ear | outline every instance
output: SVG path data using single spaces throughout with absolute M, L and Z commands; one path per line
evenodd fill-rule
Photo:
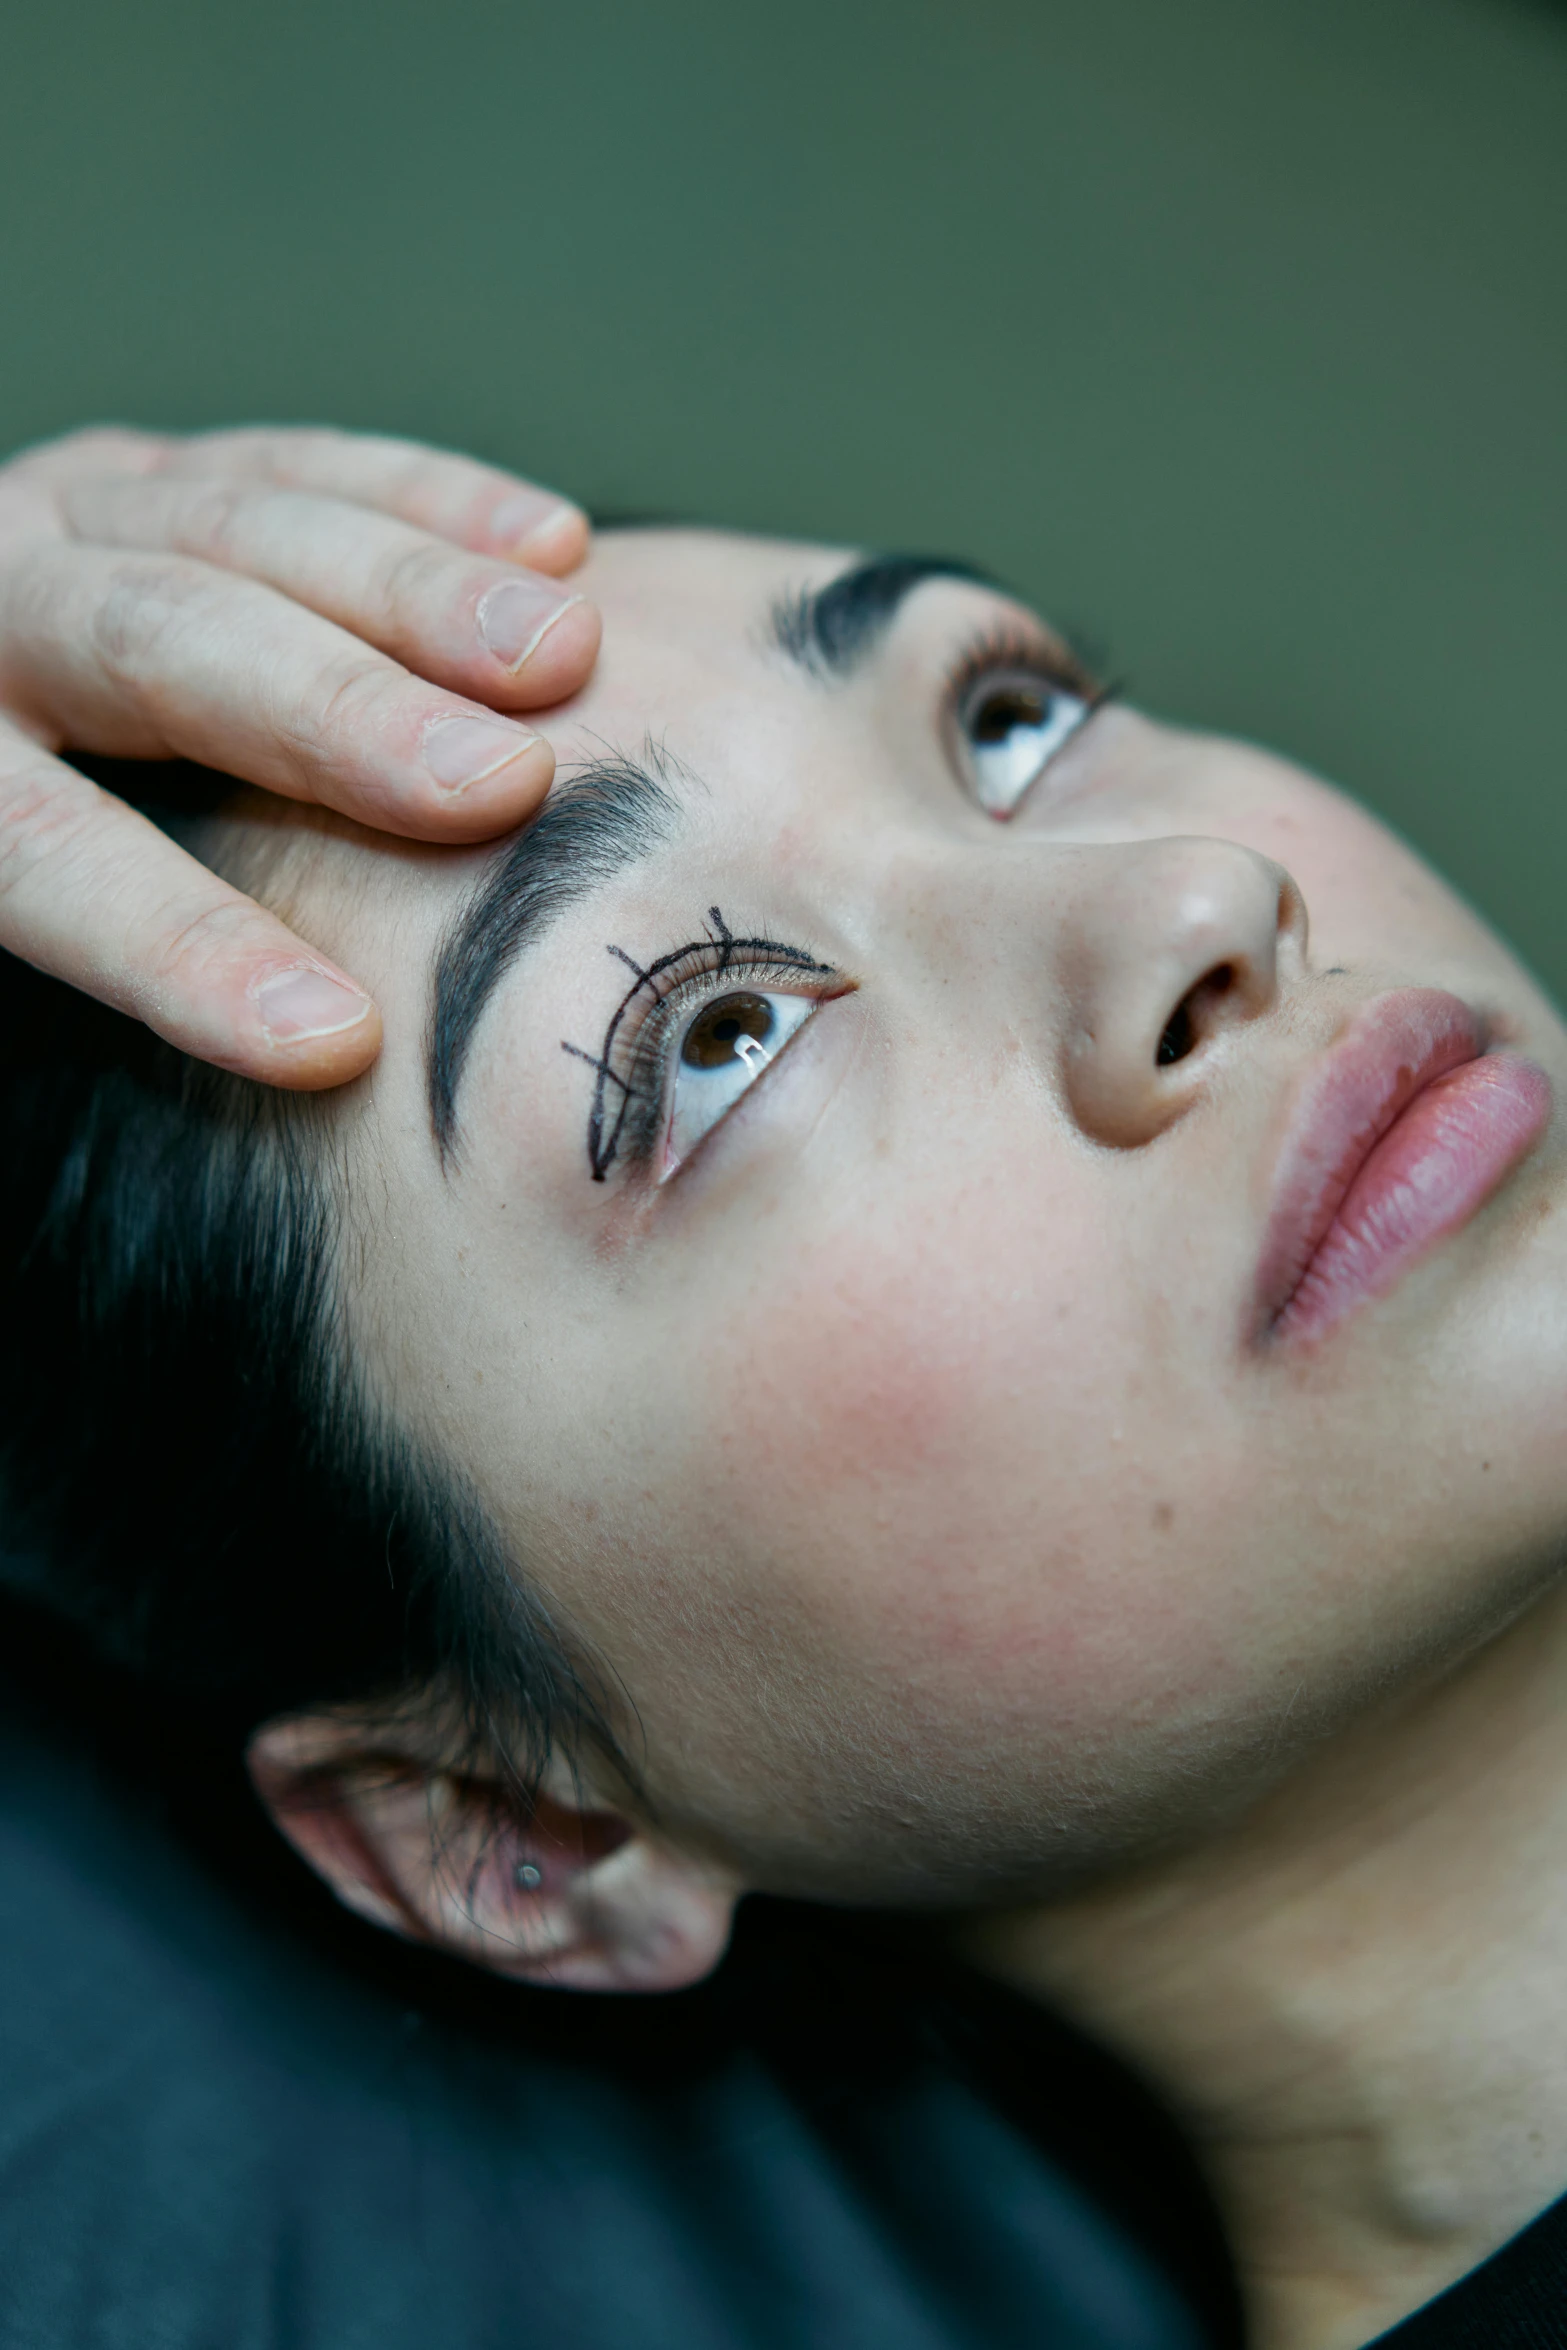
M 554 1769 L 526 1811 L 498 1780 L 455 1775 L 410 1752 L 390 1751 L 350 1716 L 311 1715 L 267 1723 L 251 1739 L 247 1759 L 254 1788 L 278 1828 L 345 1905 L 379 1925 L 512 1978 L 585 1990 L 654 1992 L 678 1989 L 705 1977 L 726 1949 L 741 1884 L 736 1878 L 664 1841 L 622 1808 L 597 1807 L 567 1771 Z

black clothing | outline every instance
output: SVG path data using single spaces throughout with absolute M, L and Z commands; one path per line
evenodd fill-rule
M 111 1726 L 97 1759 L 22 1697 L 42 1669 L 7 1618 L 0 1621 L 0 2034 L 0 2342 L 6 2350 L 1180 2350 L 1234 2350 L 1240 2339 L 1234 2293 L 1213 2217 L 1166 2122 L 1133 2085 L 1072 2035 L 950 1967 L 884 1954 L 869 1931 L 781 1905 L 757 1905 L 712 1984 L 656 2001 L 522 1991 L 398 1945 L 334 1908 L 217 1765 L 143 1778 L 93 1691 L 79 1711 Z
M 1567 2201 L 1558 2201 L 1488 2260 L 1432 2302 L 1377 2339 L 1369 2350 L 1567 2350 Z

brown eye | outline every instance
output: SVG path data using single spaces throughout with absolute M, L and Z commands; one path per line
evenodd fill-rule
M 742 1040 L 765 1047 L 776 1026 L 774 1010 L 763 996 L 746 992 L 723 997 L 710 1005 L 693 1021 L 684 1038 L 680 1058 L 684 1064 L 695 1069 L 713 1070 L 747 1058 Z
M 1021 728 L 1038 729 L 1044 722 L 1045 696 L 1042 690 L 1011 686 L 986 693 L 971 716 L 969 729 L 972 740 L 979 744 L 1004 743 L 1014 731 Z
M 796 1033 L 816 1014 L 819 999 L 747 988 L 731 992 L 706 1003 L 690 1018 L 661 1083 L 667 1106 L 663 1146 L 658 1159 L 658 1181 L 665 1180 L 760 1079 Z
M 979 806 L 999 821 L 1010 817 L 1056 753 L 1085 722 L 1093 707 L 1084 695 L 1029 670 L 997 669 L 977 680 L 964 699 L 958 715 L 960 747 L 967 778 Z

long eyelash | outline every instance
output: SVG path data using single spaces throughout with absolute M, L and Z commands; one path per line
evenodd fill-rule
M 968 642 L 960 651 L 945 681 L 942 698 L 947 710 L 957 713 L 971 689 L 993 670 L 1008 668 L 1026 668 L 1083 699 L 1091 712 L 1121 689 L 1114 684 L 1101 684 L 1085 661 L 1069 646 L 1013 621 L 999 621 Z
M 710 932 L 643 967 L 621 947 L 611 944 L 606 951 L 634 974 L 633 982 L 612 1013 L 597 1055 L 563 1039 L 562 1050 L 595 1070 L 595 1083 L 588 1125 L 588 1154 L 593 1180 L 602 1183 L 623 1149 L 629 1158 L 644 1159 L 651 1153 L 662 1103 L 668 1039 L 679 1015 L 704 978 L 727 975 L 736 965 L 754 980 L 798 978 L 803 972 L 830 978 L 835 970 L 798 949 L 765 937 L 735 937 L 717 906 L 709 908 Z

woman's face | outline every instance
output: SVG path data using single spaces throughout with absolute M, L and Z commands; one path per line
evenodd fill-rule
M 872 568 L 807 604 L 854 567 L 845 555 L 694 532 L 606 536 L 590 580 L 607 622 L 599 675 L 552 726 L 564 778 L 533 836 L 463 856 L 303 833 L 282 865 L 285 904 L 378 989 L 388 1038 L 380 1068 L 341 1116 L 351 1202 L 343 1271 L 357 1351 L 392 1406 L 469 1470 L 528 1572 L 619 1679 L 635 1751 L 665 1825 L 771 1888 L 870 1899 L 970 1898 L 1045 1889 L 1245 1795 L 1344 1710 L 1500 1624 L 1552 1573 L 1566 1509 L 1567 1266 L 1561 1136 L 1528 1069 L 1475 1050 L 1509 1045 L 1567 1083 L 1564 1030 L 1515 960 L 1402 844 L 1341 796 L 1276 758 L 1107 707 L 1088 716 L 1059 645 L 1013 602 L 965 579 Z M 1419 1078 L 1458 1065 L 1383 1149 L 1298 1288 L 1294 1284 L 1346 1181 Z M 438 1149 L 429 1111 L 432 1017 L 449 1149 Z

